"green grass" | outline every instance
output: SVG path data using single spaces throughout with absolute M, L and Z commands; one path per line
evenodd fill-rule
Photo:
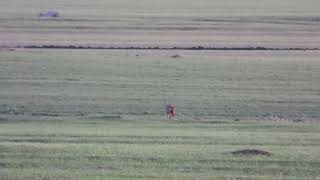
M 319 95 L 320 64 L 317 51 L 266 52 L 224 51 L 118 51 L 76 50 L 24 50 L 8 51 L 2 50 L 0 54 L 0 112 L 0 180 L 93 179 L 298 179 L 319 179 L 320 156 Z M 177 120 L 165 120 L 163 113 L 163 105 L 168 100 L 176 104 L 178 112 Z M 270 152 L 272 156 L 234 156 L 230 152 L 243 149 L 258 149 Z M 273 114 L 279 115 L 273 121 L 267 120 Z M 169 58 L 174 54 L 182 54 L 181 58 Z M 292 122 L 298 119 L 303 122 Z
M 288 120 L 315 120 L 320 118 L 319 105 L 320 99 L 319 92 L 320 64 L 317 58 L 319 51 L 299 52 L 263 52 L 264 56 L 260 58 L 261 52 L 246 52 L 202 51 L 198 52 L 178 51 L 109 51 L 81 50 L 41 50 L 37 51 L 22 51 L 0 52 L 1 60 L 0 83 L 1 87 L 0 96 L 1 101 L 0 112 L 5 113 L 25 114 L 72 115 L 144 115 L 158 115 L 163 114 L 163 106 L 167 101 L 177 104 L 179 119 L 203 119 L 214 116 L 218 119 L 227 117 L 233 119 L 265 119 L 274 114 L 283 116 L 279 119 Z M 182 58 L 174 59 L 169 56 L 176 53 L 181 54 Z
M 197 51 L 99 50 L 10 49 L 0 48 L 0 180 L 17 180 L 158 179 L 253 179 L 320 180 L 320 110 L 320 51 Z M 119 47 L 190 47 L 194 46 L 223 47 L 319 48 L 319 0 L 314 0 L 232 0 L 219 1 L 215 0 L 161 0 L 138 0 L 134 1 L 118 0 L 92 1 L 84 0 L 53 1 L 33 0 L 0 0 L 0 46 L 37 45 L 69 45 Z M 244 149 L 258 149 L 270 152 L 272 156 L 233 156 L 231 152 Z M 178 115 L 177 120 L 165 120 L 164 115 L 164 104 L 168 101 L 176 104 Z M 40 19 L 36 14 L 51 9 L 59 11 L 62 16 L 57 19 Z M 170 58 L 177 53 L 181 58 Z
M 0 168 L 1 179 L 136 179 L 283 179 L 317 179 L 320 175 L 318 170 L 320 165 L 319 146 L 319 124 L 297 123 L 277 123 L 244 121 L 236 122 L 228 120 L 219 124 L 204 124 L 200 122 L 191 122 L 167 121 L 159 117 L 139 117 L 131 116 L 115 120 L 62 118 L 54 120 L 34 121 L 30 120 L 1 122 L 0 132 L 0 157 L 1 161 Z M 247 148 L 265 150 L 273 154 L 269 157 L 263 156 L 232 156 L 230 152 Z

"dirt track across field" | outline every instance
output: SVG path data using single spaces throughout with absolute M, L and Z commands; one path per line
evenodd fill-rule
M 110 46 L 112 47 L 104 46 L 77 46 L 71 45 L 67 46 L 61 45 L 43 45 L 41 46 L 34 45 L 30 46 L 6 46 L 0 47 L 0 48 L 13 49 L 22 49 L 20 48 L 27 49 L 95 49 L 116 50 L 188 50 L 192 51 L 199 50 L 213 50 L 220 51 L 225 50 L 232 51 L 230 50 L 241 51 L 255 51 L 253 50 L 260 51 L 301 51 L 320 50 L 319 48 L 280 48 L 258 47 L 205 47 L 201 46 L 193 47 L 157 47 L 159 46 L 153 47 L 139 47 L 135 46 L 127 47 L 126 46 L 120 47 L 116 47 Z

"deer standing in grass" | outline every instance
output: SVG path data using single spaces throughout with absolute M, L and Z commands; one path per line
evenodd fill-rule
M 165 110 L 166 108 L 166 114 L 168 119 L 170 119 L 175 118 L 176 114 L 176 107 L 175 106 L 171 104 L 167 104 Z

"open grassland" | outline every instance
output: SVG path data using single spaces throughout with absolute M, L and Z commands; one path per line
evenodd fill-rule
M 41 0 L 0 0 L 0 180 L 156 179 L 296 179 L 320 179 L 320 50 L 294 51 L 290 48 L 320 49 L 320 0 L 223 0 L 161 0 L 98 0 L 45 1 Z M 190 51 L 177 50 L 177 48 L 200 47 L 237 48 L 253 47 L 254 51 L 208 51 L 204 50 Z M 175 120 L 166 120 L 164 116 L 164 106 L 167 101 L 176 104 L 178 115 Z M 248 149 L 265 150 L 267 155 L 236 155 L 231 152 Z M 37 14 L 51 9 L 56 10 L 62 15 L 58 18 L 39 18 Z M 85 49 L 24 49 L 25 46 L 81 47 Z M 290 51 L 258 51 L 256 47 L 275 49 L 291 49 Z M 85 47 L 119 48 L 115 50 L 92 50 Z M 169 52 L 160 48 L 173 48 Z M 119 49 L 134 47 L 130 50 Z
M 88 119 L 84 118 L 39 118 L 35 120 L 24 118 L 0 122 L 0 172 L 1 180 L 40 180 L 55 179 L 59 180 L 100 179 L 254 179 L 294 179 L 298 180 L 305 179 L 315 180 L 320 178 L 319 168 L 320 164 L 320 127 L 318 123 L 297 123 L 241 121 L 232 121 L 228 119 L 218 123 L 212 118 L 211 123 L 195 122 L 165 121 L 159 117 L 143 116 L 125 116 L 121 118 L 92 118 Z M 232 155 L 231 152 L 244 149 L 258 149 L 270 152 L 272 156 L 256 155 Z
M 213 51 L 107 50 L 26 50 L 18 49 L 14 51 L 2 50 L 0 64 L 0 172 L 1 180 L 20 179 L 26 180 L 65 179 L 298 179 L 319 179 L 320 155 L 320 129 L 319 122 L 320 86 L 319 82 L 320 72 L 319 51 Z M 162 107 L 167 100 L 177 104 L 178 116 L 176 120 L 165 120 Z M 230 153 L 241 149 L 257 149 L 271 152 L 271 156 L 257 155 L 234 155 Z M 180 54 L 179 58 L 171 58 L 176 54 Z
M 243 0 L 239 1 L 231 0 L 222 1 L 218 0 L 161 0 L 141 0 L 137 1 L 117 0 L 106 0 L 102 1 L 94 0 L 45 1 L 41 0 L 2 0 L 0 4 L 0 46 L 35 45 L 71 45 L 94 46 L 107 46 L 124 47 L 128 46 L 151 47 L 197 46 L 218 47 L 254 47 L 261 46 L 271 48 L 319 48 L 320 40 L 320 16 L 319 12 L 320 0 L 259 0 Z M 36 14 L 53 8 L 61 13 L 61 17 L 55 19 L 39 18 Z
M 276 52 L 270 51 L 165 51 L 145 50 L 141 51 L 127 50 L 118 51 L 98 50 L 18 50 L 0 52 L 1 59 L 0 64 L 0 98 L 1 102 L 0 109 L 1 114 L 30 115 L 49 115 L 54 116 L 67 115 L 76 116 L 119 115 L 162 115 L 165 102 L 175 103 L 179 112 L 179 118 L 193 118 L 209 116 L 226 117 L 237 119 L 254 119 L 259 118 L 263 120 L 270 118 L 275 115 L 282 120 L 318 120 L 320 116 L 320 85 L 319 81 L 320 73 L 319 51 L 280 51 Z M 181 58 L 171 58 L 175 54 L 180 54 Z

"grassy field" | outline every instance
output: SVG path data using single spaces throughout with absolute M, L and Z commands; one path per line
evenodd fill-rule
M 198 1 L 190 0 L 161 1 L 149 0 L 129 1 L 125 0 L 101 1 L 95 0 L 91 1 L 83 0 L 54 1 L 32 0 L 27 1 L 21 0 L 2 0 L 0 4 L 0 46 L 35 45 L 45 45 L 49 44 L 62 45 L 107 46 L 139 46 L 143 47 L 156 46 L 163 47 L 186 46 L 243 47 L 251 46 L 255 47 L 259 46 L 279 48 L 294 47 L 305 48 L 319 48 L 320 40 L 319 8 L 320 4 L 319 0 L 284 0 L 280 2 L 276 0 L 243 0 L 239 1 L 231 0 L 224 1 L 216 0 L 202 0 Z M 56 19 L 39 19 L 36 14 L 53 8 L 61 13 L 61 17 Z
M 108 115 L 112 114 L 121 115 L 162 115 L 165 102 L 175 103 L 179 111 L 180 118 L 213 116 L 246 119 L 253 119 L 273 115 L 280 115 L 283 119 L 296 120 L 309 120 L 320 119 L 320 106 L 319 85 L 320 72 L 319 51 L 280 51 L 276 52 L 270 51 L 156 51 L 116 50 L 112 51 L 96 50 L 18 50 L 1 52 L 1 61 L 0 82 L 1 88 L 0 95 L 1 101 L 0 112 L 7 114 L 14 114 L 18 115 L 29 114 L 39 115 L 43 114 L 54 115 L 86 115 L 97 114 Z M 180 54 L 182 58 L 170 58 L 175 54 Z
M 0 180 L 153 179 L 253 179 L 296 179 L 320 179 L 320 51 L 307 49 L 320 49 L 320 1 L 316 0 L 223 0 L 169 0 L 103 0 L 70 0 L 66 1 L 20 0 L 0 0 Z M 35 49 L 22 47 L 43 45 L 118 48 L 113 50 L 75 49 Z M 252 47 L 252 51 L 216 50 L 164 50 L 160 48 L 189 47 L 247 48 Z M 175 103 L 178 115 L 175 120 L 165 119 L 164 106 L 167 102 Z M 53 9 L 60 12 L 60 18 L 38 18 L 38 13 Z M 240 150 L 254 150 L 265 151 L 266 155 L 252 153 L 239 155 Z M 139 49 L 158 46 L 158 50 Z M 303 50 L 272 50 L 298 48 Z M 256 46 L 270 50 L 255 50 Z M 135 47 L 128 51 L 120 48 Z
M 320 64 L 318 51 L 180 51 L 128 50 L 26 50 L 18 49 L 14 51 L 1 50 L 0 88 L 1 111 L 0 122 L 0 171 L 1 179 L 132 179 L 319 179 L 320 156 L 319 93 Z M 178 114 L 177 120 L 166 120 L 163 113 L 166 100 L 177 104 Z M 257 149 L 270 152 L 272 156 L 254 155 L 234 156 L 231 152 L 245 149 Z M 180 54 L 181 58 L 171 58 L 175 54 Z
M 320 164 L 319 132 L 320 128 L 319 124 L 301 123 L 294 123 L 241 121 L 237 122 L 227 119 L 216 124 L 213 119 L 211 123 L 184 121 L 166 121 L 158 117 L 142 116 L 126 116 L 119 119 L 99 119 L 95 118 L 85 119 L 63 118 L 28 120 L 24 118 L 7 121 L 1 121 L 0 132 L 0 174 L 2 180 L 21 179 L 25 180 L 70 179 L 298 179 L 308 179 L 312 180 L 320 178 L 319 168 Z M 243 149 L 259 149 L 271 152 L 271 156 L 241 155 L 237 157 L 230 152 Z

